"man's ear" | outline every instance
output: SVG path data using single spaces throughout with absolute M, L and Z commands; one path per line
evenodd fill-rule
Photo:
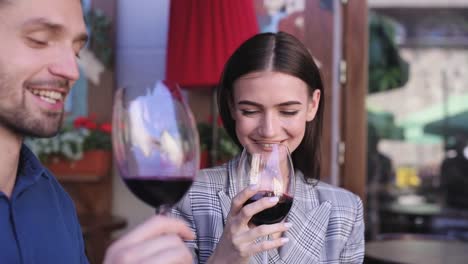
M 307 107 L 306 119 L 308 122 L 313 120 L 315 118 L 319 105 L 321 97 L 321 93 L 319 89 L 315 89 L 313 92 L 312 96 L 310 96 L 308 100 Z

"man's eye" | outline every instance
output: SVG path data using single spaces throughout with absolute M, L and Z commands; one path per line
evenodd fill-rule
M 28 41 L 34 45 L 37 46 L 45 46 L 49 43 L 47 41 L 39 40 L 41 39 L 32 38 L 28 38 Z

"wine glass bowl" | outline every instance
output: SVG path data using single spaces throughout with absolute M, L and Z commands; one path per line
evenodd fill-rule
M 120 175 L 129 189 L 141 200 L 163 212 L 180 200 L 191 185 L 198 171 L 199 157 L 199 149 L 198 134 L 193 116 L 187 104 L 184 100 L 177 84 L 158 80 L 153 87 L 149 87 L 143 90 L 124 88 L 117 90 L 114 100 L 113 117 L 113 134 L 112 141 L 114 155 Z
M 245 203 L 246 205 L 256 201 L 264 197 L 279 197 L 279 202 L 274 206 L 264 210 L 254 215 L 250 222 L 255 225 L 270 224 L 281 222 L 287 215 L 292 205 L 295 185 L 295 179 L 293 166 L 288 148 L 282 144 L 250 144 L 245 146 L 238 163 L 238 190 L 241 190 L 251 185 L 258 185 L 258 192 Z

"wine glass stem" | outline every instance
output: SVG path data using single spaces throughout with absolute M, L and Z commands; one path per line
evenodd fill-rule
M 162 205 L 158 207 L 156 207 L 156 214 L 161 215 L 167 215 L 169 212 L 171 208 L 171 206 L 166 205 Z

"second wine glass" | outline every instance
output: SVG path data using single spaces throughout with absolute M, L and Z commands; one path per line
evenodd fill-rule
M 295 186 L 295 181 L 294 170 L 288 148 L 282 144 L 250 144 L 245 146 L 240 158 L 238 165 L 238 190 L 241 190 L 250 185 L 258 185 L 259 192 L 247 201 L 246 205 L 265 197 L 278 197 L 279 201 L 276 205 L 254 215 L 251 220 L 252 224 L 257 225 L 278 223 L 284 219 L 292 206 Z
M 249 144 L 245 146 L 238 163 L 238 184 L 237 189 L 240 191 L 251 185 L 257 185 L 259 191 L 244 204 L 246 205 L 256 201 L 264 197 L 278 197 L 279 201 L 275 206 L 266 209 L 256 214 L 251 218 L 250 223 L 254 225 L 273 224 L 283 221 L 289 212 L 292 206 L 295 188 L 295 177 L 294 170 L 289 150 L 284 144 Z M 268 264 L 268 252 L 266 251 L 261 254 L 262 263 Z M 267 237 L 262 240 L 267 240 Z
M 113 150 L 118 167 L 120 175 L 129 189 L 139 198 L 146 203 L 156 208 L 157 212 L 164 213 L 173 205 L 179 201 L 190 187 L 197 173 L 199 164 L 199 140 L 194 119 L 187 104 L 182 97 L 180 89 L 176 84 L 163 81 L 158 81 L 153 87 L 149 87 L 143 90 L 124 88 L 118 90 L 115 95 L 113 114 Z

